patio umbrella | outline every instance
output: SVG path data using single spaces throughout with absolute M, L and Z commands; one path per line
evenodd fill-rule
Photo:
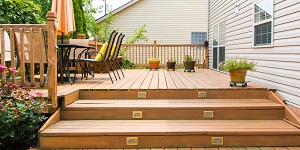
M 58 26 L 57 29 L 57 35 L 62 35 L 62 43 L 63 41 L 63 37 L 64 35 L 69 36 L 71 32 L 72 32 L 76 31 L 75 27 L 74 14 L 72 0 L 53 0 L 52 2 L 52 6 L 51 11 L 53 11 L 57 13 Z

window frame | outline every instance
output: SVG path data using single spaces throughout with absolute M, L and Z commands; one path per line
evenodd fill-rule
M 212 68 L 215 69 L 219 70 L 219 66 L 218 65 L 220 61 L 220 50 L 221 46 L 222 48 L 224 47 L 225 54 L 224 54 L 226 58 L 226 20 L 224 20 L 226 19 L 222 20 L 216 23 L 212 26 L 212 40 L 211 44 L 212 48 L 212 58 L 214 55 L 214 48 L 217 48 L 217 55 L 216 53 L 217 57 L 217 68 L 215 68 L 213 67 L 214 65 L 214 59 L 213 61 L 212 59 L 213 63 Z M 220 23 L 223 22 L 224 22 L 224 44 L 220 45 Z M 217 34 L 218 44 L 216 45 L 214 45 L 214 40 L 213 42 L 214 38 L 213 36 L 214 34 L 214 28 L 217 24 L 218 29 L 217 27 Z
M 274 0 L 269 0 L 272 1 L 272 8 L 271 6 L 272 10 L 271 9 L 272 13 L 272 17 L 268 19 L 262 21 L 256 22 L 255 21 L 255 5 L 262 1 L 265 1 L 263 0 L 257 0 L 257 1 L 253 3 L 253 11 L 252 9 L 253 13 L 252 15 L 253 17 L 253 23 L 252 32 L 253 38 L 252 42 L 253 48 L 258 48 L 269 47 L 273 47 L 274 45 Z M 264 45 L 255 45 L 256 37 L 255 31 L 255 27 L 261 25 L 268 23 L 270 22 L 271 24 L 271 43 L 267 45 L 268 44 Z
M 207 39 L 208 37 L 207 36 L 208 36 L 208 33 L 207 32 L 191 32 L 191 44 L 204 44 L 206 38 Z M 193 33 L 196 34 L 196 33 L 199 34 L 199 36 L 200 38 L 199 39 L 202 39 L 203 36 L 203 34 L 206 34 L 206 37 L 203 39 L 203 43 L 197 43 L 195 42 L 195 43 L 192 41 L 198 38 L 195 38 L 195 35 L 193 36 Z M 194 38 L 193 37 L 194 37 Z

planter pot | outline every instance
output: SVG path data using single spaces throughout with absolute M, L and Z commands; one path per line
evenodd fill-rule
M 172 70 L 175 71 L 175 66 L 176 62 L 167 62 L 167 67 L 168 69 L 167 68 L 168 72 L 170 68 Z
M 243 83 L 245 82 L 245 78 L 247 73 L 247 70 L 243 69 L 237 69 L 239 70 L 234 70 L 230 71 L 230 74 L 231 82 L 239 83 Z
M 160 61 L 152 61 L 148 63 L 151 65 L 150 66 L 150 70 L 154 69 L 157 70 L 159 66 Z
M 185 70 L 183 71 L 186 72 L 186 71 L 191 72 L 191 71 L 195 72 L 194 65 L 195 67 L 195 62 L 197 61 L 183 61 Z

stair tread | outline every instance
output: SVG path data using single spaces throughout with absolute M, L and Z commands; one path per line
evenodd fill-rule
M 131 107 L 130 108 L 140 107 L 147 108 L 165 108 L 169 107 L 172 108 L 176 107 L 181 108 L 200 108 L 198 107 L 205 108 L 214 108 L 218 107 L 219 108 L 234 107 L 242 109 L 245 108 L 254 108 L 252 107 L 259 108 L 271 107 L 276 108 L 284 108 L 284 106 L 267 99 L 183 99 L 185 100 L 180 99 L 176 100 L 172 99 L 152 100 L 137 100 L 131 99 L 133 100 L 78 100 L 71 104 L 65 107 L 67 108 L 64 109 L 82 109 L 93 110 L 90 108 L 114 108 L 118 107 L 125 108 Z
M 267 135 L 271 134 L 300 135 L 300 129 L 288 123 L 283 120 L 61 120 L 48 128 L 41 132 L 41 136 L 66 136 L 70 135 L 75 136 L 90 135 L 167 135 L 190 134 L 256 134 L 256 135 L 260 134 Z

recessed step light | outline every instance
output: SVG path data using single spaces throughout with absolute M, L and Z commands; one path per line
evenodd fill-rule
M 143 115 L 141 114 L 144 112 L 140 111 L 133 111 L 132 114 L 132 118 L 135 119 L 142 119 Z
M 137 146 L 138 144 L 138 137 L 126 137 L 126 144 L 130 146 Z
M 138 98 L 146 98 L 146 92 L 138 92 Z
M 213 113 L 215 112 L 212 111 L 204 111 L 203 115 L 204 114 L 203 118 L 204 117 L 206 119 L 212 119 L 214 117 Z
M 206 92 L 198 92 L 198 98 L 205 98 L 206 96 Z
M 212 137 L 211 142 L 212 145 L 223 145 L 223 137 Z

